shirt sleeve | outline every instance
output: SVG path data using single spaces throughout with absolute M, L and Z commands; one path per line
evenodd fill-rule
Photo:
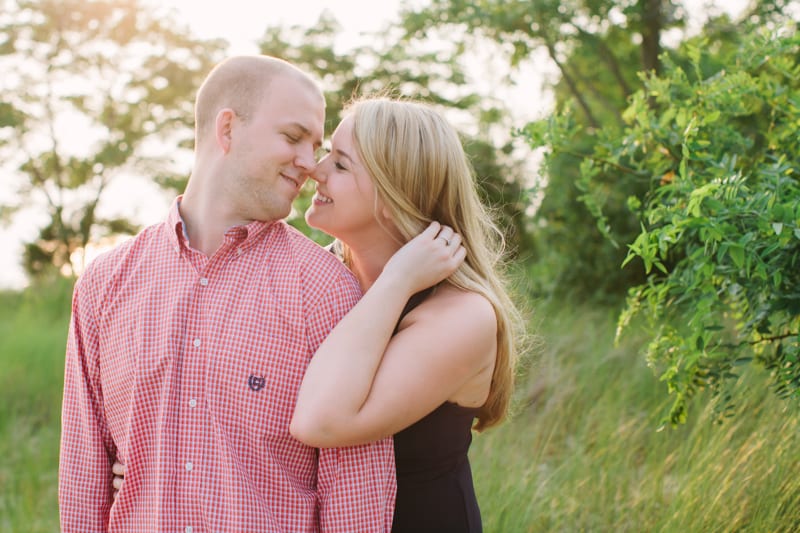
M 396 478 L 393 441 L 390 437 L 373 443 L 350 447 L 321 449 L 319 455 L 317 486 L 320 508 L 320 525 L 322 533 L 357 532 L 390 532 L 393 518 L 396 490 Z M 361 294 L 356 281 L 350 277 L 342 277 L 339 283 L 324 296 L 309 320 L 310 342 L 314 351 L 333 327 L 357 302 Z
M 396 478 L 392 438 L 388 438 L 372 443 L 358 446 L 342 448 L 322 449 L 319 455 L 318 486 L 320 501 L 320 524 L 322 532 L 391 532 L 396 492 Z
M 112 472 L 113 445 L 106 428 L 103 414 L 98 355 L 99 349 L 99 336 L 90 303 L 88 283 L 82 278 L 76 285 L 73 296 L 72 313 L 68 336 L 65 365 L 65 376 L 62 409 L 62 425 L 59 470 L 59 506 L 62 532 L 84 532 L 107 531 L 110 509 L 113 501 Z

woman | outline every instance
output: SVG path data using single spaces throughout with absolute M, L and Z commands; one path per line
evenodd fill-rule
M 319 162 L 313 176 L 318 188 L 306 216 L 308 224 L 337 238 L 343 260 L 356 276 L 366 294 L 325 339 L 305 373 L 290 430 L 294 437 L 313 447 L 353 446 L 394 434 L 398 489 L 393 531 L 481 531 L 481 522 L 467 455 L 473 428 L 479 431 L 498 424 L 506 414 L 512 389 L 519 317 L 495 268 L 501 260 L 501 237 L 476 193 L 472 170 L 455 130 L 429 105 L 375 97 L 351 103 L 332 138 L 332 151 Z
M 290 430 L 295 437 L 311 446 L 324 447 L 358 444 L 394 434 L 398 485 L 394 531 L 480 531 L 480 518 L 467 457 L 473 423 L 477 431 L 499 423 L 505 415 L 511 392 L 518 320 L 516 312 L 495 269 L 501 258 L 498 233 L 477 196 L 472 171 L 455 130 L 433 109 L 423 104 L 370 98 L 351 105 L 333 137 L 331 153 L 320 162 L 313 176 L 318 190 L 305 218 L 310 225 L 336 237 L 342 245 L 343 258 L 367 292 L 357 306 L 337 325 L 318 350 L 304 376 Z M 429 291 L 419 292 L 440 279 L 436 249 L 453 250 L 449 261 L 460 261 L 462 245 L 467 258 L 447 280 Z M 437 223 L 422 231 L 433 220 L 445 226 L 437 235 Z

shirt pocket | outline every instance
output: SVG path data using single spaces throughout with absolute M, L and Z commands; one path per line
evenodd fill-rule
M 289 331 L 273 332 L 262 334 L 251 334 L 239 344 L 238 349 L 215 357 L 209 367 L 209 407 L 214 417 L 230 436 L 245 440 L 282 439 L 289 438 L 289 425 L 304 372 L 310 358 L 304 332 Z

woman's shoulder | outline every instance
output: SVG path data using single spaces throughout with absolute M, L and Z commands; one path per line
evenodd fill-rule
M 460 310 L 463 306 L 475 311 L 490 311 L 494 313 L 492 305 L 489 299 L 484 295 L 474 291 L 462 289 L 446 283 L 438 286 L 426 300 L 426 301 L 439 310 L 443 308 L 451 308 L 455 310 Z
M 441 284 L 421 303 L 408 314 L 409 324 L 419 320 L 430 322 L 457 324 L 466 329 L 471 327 L 478 328 L 478 332 L 484 332 L 493 336 L 496 332 L 497 318 L 491 302 L 487 297 L 477 292 L 466 290 L 447 284 Z
M 429 356 L 435 355 L 444 367 L 450 368 L 453 375 L 466 375 L 471 379 L 487 370 L 491 373 L 496 355 L 498 322 L 493 306 L 487 297 L 477 292 L 464 290 L 448 285 L 441 285 L 401 321 L 399 331 L 405 331 L 406 346 L 417 345 L 428 351 Z M 486 398 L 481 394 L 482 402 Z

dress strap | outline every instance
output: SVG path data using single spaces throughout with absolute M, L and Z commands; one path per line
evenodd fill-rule
M 433 286 L 416 293 L 409 299 L 406 305 L 401 313 L 396 326 L 393 332 L 393 335 L 397 333 L 400 323 L 405 316 L 424 301 L 433 291 L 436 286 Z

